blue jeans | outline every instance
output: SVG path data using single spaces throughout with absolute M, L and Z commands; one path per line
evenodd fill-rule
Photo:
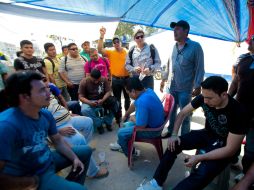
M 71 145 L 72 146 L 86 145 L 91 141 L 93 132 L 93 122 L 91 118 L 83 116 L 75 116 L 71 118 L 71 120 L 58 126 L 57 127 L 58 130 L 65 127 L 72 127 L 76 130 L 76 134 L 71 136 L 64 136 L 65 141 Z M 95 160 L 94 159 L 92 155 L 90 161 L 89 166 L 87 172 L 87 176 L 92 177 L 96 175 L 98 173 L 99 169 L 98 165 L 97 165 Z
M 123 151 L 123 152 L 127 157 L 128 155 L 128 142 L 130 139 L 132 135 L 134 127 L 135 127 L 135 123 L 133 122 L 128 122 L 124 123 L 123 127 L 119 129 L 118 134 L 118 143 L 121 147 Z
M 153 178 L 157 181 L 158 185 L 162 186 L 166 179 L 170 170 L 173 165 L 178 154 L 182 152 L 182 150 L 203 149 L 206 153 L 211 151 L 225 146 L 218 138 L 214 137 L 204 129 L 202 130 L 194 130 L 187 134 L 180 137 L 181 141 L 181 144 L 175 143 L 175 150 L 172 152 L 167 149 L 164 154 L 162 158 L 158 167 L 157 168 Z M 180 182 L 177 186 L 172 189 L 177 190 L 199 190 L 203 189 L 222 171 L 227 167 L 227 165 L 231 163 L 233 157 L 228 158 L 213 160 L 202 161 L 198 167 L 191 172 L 191 175 Z
M 168 130 L 171 134 L 172 133 L 174 125 L 175 120 L 177 115 L 177 110 L 179 107 L 181 111 L 189 102 L 190 104 L 191 98 L 191 92 L 179 92 L 173 91 L 169 89 L 168 88 L 168 92 L 174 97 L 175 103 L 170 119 L 170 124 L 168 128 Z M 181 128 L 181 135 L 182 135 L 186 134 L 190 132 L 190 115 L 183 120 L 183 122 Z
M 107 114 L 104 114 L 104 116 L 102 118 L 96 115 L 96 110 L 100 109 L 100 108 L 102 109 L 103 108 L 99 106 L 95 107 L 91 107 L 90 105 L 86 104 L 83 103 L 81 109 L 81 114 L 85 116 L 90 117 L 93 121 L 94 126 L 95 128 L 102 127 L 102 124 L 105 123 L 107 125 L 112 125 L 113 117 L 114 117 L 112 113 L 111 112 Z
M 72 148 L 73 152 L 77 155 L 84 165 L 84 171 L 80 176 L 79 180 L 75 182 L 68 181 L 61 177 L 55 174 L 57 173 L 54 172 L 57 172 L 67 167 L 72 165 L 72 161 L 62 155 L 56 151 L 52 151 L 53 157 L 54 165 L 50 166 L 46 172 L 38 176 L 39 178 L 39 186 L 38 190 L 57 190 L 55 189 L 64 190 L 74 190 L 72 189 L 79 190 L 88 190 L 83 186 L 85 181 L 86 173 L 90 159 L 90 158 L 92 151 L 90 147 L 88 146 L 77 146 Z

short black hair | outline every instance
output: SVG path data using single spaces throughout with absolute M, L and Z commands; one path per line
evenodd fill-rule
M 24 94 L 31 95 L 31 91 L 32 87 L 31 85 L 31 81 L 36 80 L 42 80 L 42 76 L 40 73 L 33 71 L 21 71 L 14 73 L 9 76 L 6 81 L 5 92 L 7 96 L 8 94 L 8 102 L 11 107 L 15 107 L 19 106 L 19 96 L 20 94 Z
M 20 46 L 21 48 L 25 45 L 33 45 L 33 43 L 31 41 L 27 40 L 23 40 L 20 42 Z
M 82 48 L 84 44 L 89 44 L 90 46 L 90 42 L 88 41 L 84 41 L 81 46 Z
M 68 50 L 68 46 L 66 45 L 65 45 L 63 46 L 62 47 L 62 53 L 66 47 Z
M 211 76 L 207 78 L 201 83 L 201 87 L 204 89 L 212 90 L 213 91 L 217 94 L 220 95 L 224 92 L 227 92 L 228 88 L 228 83 L 223 77 L 217 76 Z
M 54 44 L 49 42 L 44 44 L 44 48 L 45 52 L 47 52 L 49 48 L 54 46 Z
M 92 69 L 91 73 L 90 74 L 91 77 L 95 79 L 99 79 L 101 77 L 101 73 L 100 70 L 96 69 Z
M 78 46 L 76 44 L 72 42 L 73 43 L 69 43 L 67 47 L 68 47 L 69 50 L 72 46 L 76 45 L 74 46 Z
M 135 76 L 136 77 L 131 77 L 126 80 L 125 87 L 127 90 L 131 92 L 133 90 L 140 91 L 144 90 L 144 86 L 143 85 L 139 79 L 139 78 Z

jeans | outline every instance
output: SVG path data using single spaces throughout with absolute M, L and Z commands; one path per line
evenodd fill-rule
M 175 151 L 172 152 L 167 149 L 164 154 L 160 162 L 159 166 L 158 166 L 154 175 L 154 179 L 157 181 L 158 185 L 162 186 L 166 179 L 169 171 L 173 165 L 176 158 L 179 153 L 183 150 L 202 149 L 206 152 L 223 147 L 224 143 L 218 139 L 213 137 L 204 129 L 200 130 L 194 130 L 187 134 L 180 137 L 181 141 L 181 144 L 175 143 Z M 173 190 L 201 190 L 207 186 L 220 172 L 224 170 L 234 157 L 230 157 L 232 158 L 227 158 L 218 160 L 214 160 L 202 161 L 198 167 L 191 172 L 190 176 L 181 181 Z
M 105 123 L 107 125 L 112 125 L 113 117 L 114 117 L 112 113 L 110 111 L 108 114 L 104 114 L 103 118 L 96 115 L 96 110 L 101 109 L 103 109 L 104 108 L 100 106 L 94 107 L 89 106 L 91 105 L 85 104 L 83 102 L 81 109 L 81 114 L 85 116 L 90 117 L 93 121 L 94 126 L 97 130 L 98 127 L 102 127 L 102 124 Z
M 68 91 L 71 98 L 71 100 L 76 101 L 74 100 L 78 101 L 79 100 L 78 95 L 79 84 L 74 84 L 72 88 L 69 88 L 68 86 Z
M 61 94 L 64 98 L 66 102 L 70 101 L 70 95 L 69 94 L 66 86 L 59 88 L 61 90 Z
M 124 123 L 123 127 L 119 129 L 118 134 L 118 143 L 121 147 L 123 151 L 123 152 L 127 157 L 128 155 L 128 142 L 130 139 L 132 135 L 134 127 L 135 127 L 135 123 L 133 122 L 128 122 Z
M 57 173 L 54 172 L 57 172 L 73 164 L 69 159 L 65 157 L 61 154 L 56 151 L 51 152 L 53 155 L 54 165 L 50 166 L 46 172 L 38 176 L 39 178 L 39 186 L 38 190 L 54 190 L 58 189 L 65 190 L 74 190 L 72 189 L 79 190 L 88 190 L 83 186 L 85 181 L 86 173 L 88 165 L 92 151 L 90 147 L 88 146 L 76 146 L 72 148 L 73 152 L 77 155 L 84 165 L 84 171 L 80 176 L 78 180 L 79 181 L 74 182 L 68 181 L 61 177 L 55 174 Z
M 121 96 L 122 90 L 123 92 L 123 93 L 125 101 L 124 108 L 125 106 L 125 111 L 127 111 L 130 105 L 130 98 L 128 94 L 125 89 L 125 83 L 126 79 L 120 79 L 112 77 L 112 88 L 113 94 L 116 98 L 120 104 L 119 114 L 118 112 L 117 116 L 118 115 L 120 119 L 122 115 Z
M 177 110 L 179 106 L 181 111 L 189 102 L 190 104 L 191 98 L 191 93 L 187 92 L 179 92 L 173 91 L 169 89 L 169 93 L 174 97 L 175 102 L 174 106 L 170 119 L 170 124 L 168 128 L 168 130 L 171 134 L 172 133 L 174 125 L 175 120 L 177 115 Z M 183 121 L 181 128 L 181 135 L 182 135 L 186 134 L 190 132 L 190 121 L 191 117 L 189 114 Z
M 68 101 L 67 104 L 69 110 L 72 111 L 73 114 L 81 115 L 81 106 L 79 102 L 80 101 Z
M 89 143 L 92 137 L 93 131 L 93 123 L 92 119 L 87 117 L 81 116 L 75 116 L 69 121 L 56 127 L 58 130 L 62 128 L 71 126 L 72 127 L 76 130 L 76 134 L 71 136 L 64 136 L 65 141 L 68 143 L 72 146 L 87 145 L 87 143 Z M 89 166 L 87 172 L 87 176 L 93 177 L 94 176 L 98 173 L 99 169 L 99 168 L 96 163 L 92 155 L 90 161 Z

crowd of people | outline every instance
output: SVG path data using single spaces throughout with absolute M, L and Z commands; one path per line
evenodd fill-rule
M 107 28 L 101 27 L 97 50 L 90 47 L 89 40 L 82 43 L 82 52 L 74 42 L 62 47 L 62 57 L 57 56 L 55 45 L 51 43 L 45 43 L 44 48 L 46 55 L 43 59 L 33 55 L 34 51 L 32 42 L 28 40 L 21 40 L 20 45 L 20 51 L 14 62 L 15 73 L 8 74 L 8 69 L 0 64 L 0 73 L 4 83 L 0 95 L 0 189 L 5 190 L 26 189 L 85 189 L 85 177 L 98 178 L 107 177 L 109 173 L 108 169 L 98 165 L 93 157 L 92 149 L 89 145 L 95 130 L 101 135 L 105 132 L 105 128 L 109 131 L 113 131 L 113 119 L 119 126 L 116 142 L 110 144 L 111 150 L 120 151 L 128 157 L 128 142 L 131 138 L 134 126 L 138 127 L 159 128 L 164 122 L 165 117 L 162 103 L 154 91 L 154 73 L 161 68 L 159 51 L 154 45 L 145 43 L 145 34 L 143 30 L 137 30 L 133 37 L 136 44 L 128 50 L 122 47 L 120 36 L 113 36 L 113 48 L 104 48 L 103 43 Z M 181 20 L 177 22 L 172 22 L 170 26 L 174 31 L 175 44 L 171 57 L 168 62 L 167 71 L 160 84 L 161 93 L 165 90 L 173 96 L 175 101 L 167 132 L 150 138 L 160 138 L 167 139 L 168 143 L 164 154 L 151 180 L 139 186 L 136 190 L 161 190 L 178 155 L 184 150 L 198 149 L 203 150 L 201 154 L 186 157 L 185 166 L 195 168 L 190 175 L 177 184 L 174 190 L 200 190 L 204 188 L 229 165 L 238 161 L 239 151 L 243 140 L 246 136 L 245 154 L 242 160 L 244 177 L 231 190 L 247 190 L 254 182 L 254 98 L 254 36 L 249 43 L 249 53 L 240 56 L 238 63 L 234 65 L 235 75 L 228 90 L 228 81 L 219 76 L 212 76 L 204 79 L 204 55 L 201 45 L 188 37 L 190 26 L 188 22 Z M 204 110 L 205 120 L 205 129 L 197 130 L 190 130 L 191 112 L 200 107 Z M 56 173 L 69 166 L 73 166 L 66 180 Z M 141 151 L 134 148 L 132 154 L 136 155 Z M 124 98 L 124 112 L 121 100 L 122 93 Z M 167 79 L 170 85 L 164 89 Z

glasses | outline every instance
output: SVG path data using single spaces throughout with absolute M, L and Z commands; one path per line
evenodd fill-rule
M 113 44 L 119 44 L 121 42 L 119 40 L 115 40 L 114 42 L 113 40 Z
M 72 48 L 68 50 L 76 51 L 79 49 L 77 48 Z
M 144 37 L 144 35 L 139 35 L 141 36 L 136 36 L 135 39 L 143 39 Z

